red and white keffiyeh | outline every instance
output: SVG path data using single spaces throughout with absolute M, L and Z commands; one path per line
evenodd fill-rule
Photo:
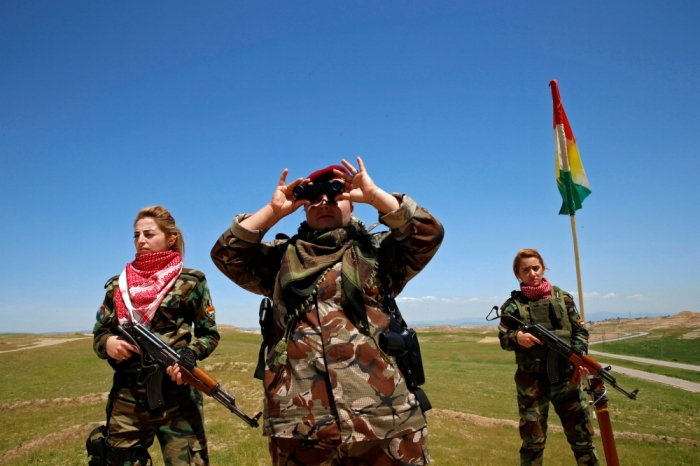
M 532 300 L 551 299 L 552 285 L 544 276 L 540 285 L 536 287 L 526 285 L 521 282 L 520 287 L 522 292 L 528 299 Z
M 139 323 L 149 327 L 157 309 L 179 276 L 183 267 L 181 254 L 173 251 L 166 251 L 157 253 L 137 254 L 135 260 L 127 265 L 119 279 L 119 287 L 115 293 L 114 298 L 115 309 L 120 324 L 131 322 Z

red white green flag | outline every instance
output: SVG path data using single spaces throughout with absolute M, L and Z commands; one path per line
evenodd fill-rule
M 581 209 L 583 201 L 591 192 L 576 143 L 575 138 L 562 104 L 557 81 L 553 79 L 549 84 L 551 88 L 554 114 L 554 133 L 556 180 L 558 188 L 563 199 L 563 203 L 559 215 L 574 215 L 576 210 Z

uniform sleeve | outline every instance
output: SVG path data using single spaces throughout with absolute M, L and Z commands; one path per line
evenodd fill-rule
M 510 329 L 501 321 L 499 328 L 499 338 L 502 349 L 509 351 L 513 351 L 521 347 L 517 342 L 516 336 L 519 329 Z M 501 308 L 501 313 L 504 314 L 510 315 L 520 320 L 519 310 L 518 312 L 517 305 L 510 299 L 505 302 Z
M 274 287 L 274 281 L 281 257 L 280 251 L 282 242 L 261 243 L 266 230 L 249 230 L 240 225 L 240 222 L 249 216 L 249 214 L 236 215 L 231 227 L 225 231 L 212 248 L 211 257 L 217 268 L 232 281 L 244 289 L 253 293 L 270 296 Z
M 107 359 L 106 343 L 108 338 L 115 335 L 112 330 L 115 326 L 116 313 L 114 311 L 114 304 L 115 280 L 110 280 L 106 287 L 106 294 L 102 304 L 97 312 L 95 324 L 93 330 L 93 348 L 99 358 L 103 359 Z
M 209 356 L 216 348 L 220 339 L 215 320 L 215 312 L 206 280 L 202 279 L 192 293 L 190 300 L 194 305 L 194 333 L 195 339 L 190 343 L 189 347 L 195 352 L 197 359 L 202 360 Z
M 574 298 L 569 294 L 565 292 L 564 297 L 569 319 L 572 327 L 572 346 L 586 354 L 588 353 L 588 347 L 589 333 L 584 324 L 576 308 Z
M 399 209 L 379 217 L 380 222 L 389 227 L 391 231 L 380 238 L 380 261 L 390 281 L 390 291 L 396 297 L 409 281 L 425 268 L 436 253 L 441 244 L 444 237 L 444 229 L 440 222 L 425 209 L 416 205 L 415 201 L 406 195 L 400 194 L 393 194 L 399 202 Z

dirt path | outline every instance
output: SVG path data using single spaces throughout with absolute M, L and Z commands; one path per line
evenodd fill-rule
M 37 410 L 60 407 L 69 405 L 73 406 L 82 405 L 86 405 L 104 402 L 107 400 L 109 392 L 93 393 L 77 397 L 69 398 L 39 399 L 20 401 L 0 404 L 0 410 L 6 411 L 19 410 Z
M 10 350 L 0 351 L 0 354 L 25 350 L 61 344 L 77 340 L 87 339 L 89 337 L 76 337 L 78 338 L 55 339 L 41 339 L 36 343 L 32 345 L 27 346 Z
M 637 378 L 645 380 L 659 383 L 697 393 L 700 393 L 700 383 L 692 382 L 676 378 L 642 371 L 618 366 L 614 366 L 612 372 L 624 374 Z M 611 364 L 599 361 L 601 365 L 606 366 Z
M 687 370 L 700 372 L 700 366 L 653 359 L 607 353 L 590 350 L 589 354 L 618 359 L 627 360 L 640 363 L 654 365 L 669 367 Z
M 648 332 L 632 332 L 630 333 L 626 333 L 620 336 L 612 338 L 601 339 L 599 340 L 589 341 L 589 346 L 596 344 L 602 344 L 608 342 L 623 340 L 643 336 L 648 335 Z

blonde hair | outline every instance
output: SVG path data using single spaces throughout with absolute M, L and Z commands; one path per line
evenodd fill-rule
M 525 248 L 518 251 L 513 262 L 513 271 L 516 277 L 519 278 L 518 271 L 522 260 L 528 258 L 537 258 L 540 262 L 543 268 L 546 269 L 546 265 L 542 257 L 538 251 L 534 249 Z
M 150 206 L 144 208 L 139 211 L 134 222 L 134 226 L 140 220 L 144 218 L 152 218 L 157 225 L 165 234 L 166 238 L 174 236 L 175 240 L 174 244 L 169 249 L 179 253 L 184 257 L 185 247 L 184 239 L 181 232 L 174 219 L 168 210 L 161 206 Z

